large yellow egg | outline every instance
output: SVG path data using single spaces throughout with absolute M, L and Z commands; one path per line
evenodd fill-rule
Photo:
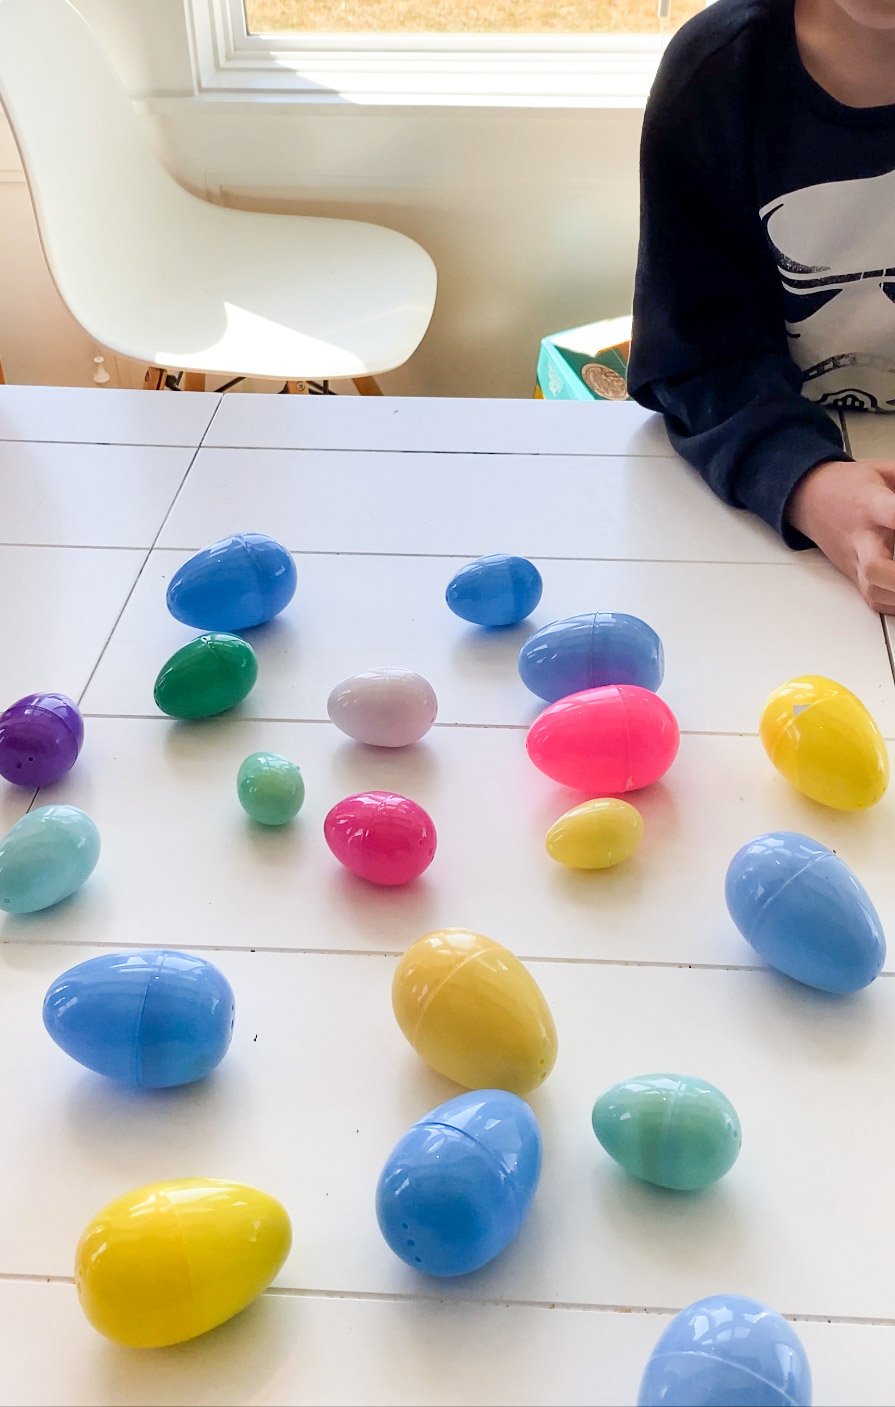
M 770 696 L 760 722 L 760 737 L 773 764 L 792 785 L 812 799 L 838 810 L 860 810 L 876 804 L 886 791 L 889 778 L 889 761 L 886 745 L 875 722 L 861 701 L 845 687 L 822 676 L 804 676 L 788 681 Z
M 546 849 L 553 859 L 571 868 L 591 870 L 609 868 L 629 858 L 639 846 L 643 833 L 643 820 L 636 808 L 623 800 L 612 798 L 599 798 L 583 803 L 568 811 L 551 826 L 545 838 Z
M 229 1181 L 194 1179 L 151 1184 L 131 1191 L 104 1207 L 83 1232 L 76 1253 L 76 1283 L 82 1308 L 91 1324 L 110 1339 L 130 1347 L 163 1347 L 201 1335 L 240 1312 L 272 1282 L 292 1246 L 289 1216 L 279 1202 L 259 1190 Z
M 436 1071 L 468 1089 L 498 1088 L 522 1095 L 543 1082 L 556 1062 L 557 1042 L 555 1026 L 545 998 L 528 971 L 511 952 L 487 937 L 461 929 L 446 929 L 426 935 L 411 946 L 397 966 L 392 989 L 393 1008 L 401 1030 L 419 1054 Z

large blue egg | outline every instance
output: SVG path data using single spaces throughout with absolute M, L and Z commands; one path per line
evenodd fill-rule
M 537 1120 L 528 1105 L 513 1094 L 498 1089 L 465 1093 L 435 1108 L 410 1129 L 393 1150 L 380 1177 L 376 1198 L 377 1219 L 385 1240 L 396 1255 L 414 1269 L 433 1276 L 446 1277 L 464 1275 L 488 1263 L 513 1240 L 527 1215 L 539 1178 L 541 1163 L 541 1138 Z
M 262 534 L 237 534 L 213 544 L 189 559 L 175 574 L 167 589 L 167 605 L 172 615 L 185 624 L 204 631 L 229 632 L 247 629 L 272 619 L 289 603 L 296 589 L 297 573 L 291 554 L 281 544 Z
M 480 558 L 461 568 L 450 581 L 446 590 L 446 601 L 451 610 L 464 620 L 486 627 L 505 627 L 520 623 L 535 609 L 541 599 L 543 584 L 540 573 L 530 560 L 517 556 L 493 555 Z
M 658 1340 L 642 1378 L 637 1407 L 779 1407 L 812 1407 L 811 1372 L 804 1349 L 792 1327 L 775 1311 L 754 1300 L 736 1295 L 717 1295 L 697 1301 L 678 1313 Z
M 741 933 L 766 963 L 802 983 L 835 994 L 852 993 L 868 985 L 880 973 L 886 957 L 886 943 L 880 919 L 864 888 L 854 874 L 831 850 L 805 835 L 782 831 L 763 834 L 742 847 L 732 859 L 726 876 L 725 896 L 730 915 Z
M 610 685 L 635 685 L 657 692 L 664 678 L 664 653 L 661 640 L 653 629 L 637 617 L 621 613 L 588 613 L 559 620 L 545 626 L 529 638 L 521 648 L 518 661 L 519 673 L 526 687 L 548 703 L 584 690 Z
M 51 1038 L 72 1058 L 93 1071 L 133 1087 L 162 1088 L 191 1083 L 208 1075 L 222 1059 L 230 1044 L 234 1020 L 234 997 L 229 982 L 215 966 L 198 956 L 171 950 L 148 949 L 106 954 L 87 960 L 63 973 L 48 990 L 43 1007 L 43 1022 Z

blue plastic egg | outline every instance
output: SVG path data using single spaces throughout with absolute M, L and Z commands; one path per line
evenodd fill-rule
M 805 835 L 782 831 L 763 834 L 742 847 L 732 859 L 726 876 L 725 897 L 731 917 L 745 939 L 768 965 L 807 985 L 835 994 L 852 993 L 868 985 L 880 973 L 886 957 L 886 943 L 880 919 L 864 888 L 854 874 L 831 850 Z
M 96 866 L 100 851 L 100 837 L 94 822 L 83 811 L 69 805 L 46 805 L 29 812 L 14 825 L 0 841 L 0 909 L 16 914 L 35 912 L 55 905 L 79 890 Z
M 411 1267 L 429 1275 L 446 1277 L 464 1275 L 490 1262 L 514 1239 L 528 1212 L 539 1178 L 541 1163 L 541 1138 L 537 1120 L 528 1105 L 514 1094 L 499 1090 L 481 1090 L 461 1095 L 435 1108 L 410 1129 L 391 1153 L 379 1180 L 376 1198 L 377 1219 L 384 1238 L 396 1255 Z
M 206 631 L 229 632 L 247 629 L 272 619 L 288 604 L 295 592 L 297 577 L 294 560 L 284 546 L 262 534 L 236 534 L 213 544 L 190 558 L 177 572 L 167 588 L 167 605 L 172 615 L 184 624 Z
M 664 674 L 664 652 L 660 638 L 650 626 L 635 616 L 606 612 L 582 614 L 550 623 L 530 637 L 521 648 L 518 661 L 519 673 L 526 687 L 548 703 L 587 689 L 612 685 L 636 685 L 656 692 L 661 685 Z
M 642 1378 L 637 1407 L 761 1407 L 812 1407 L 812 1384 L 809 1364 L 803 1347 L 792 1327 L 775 1311 L 754 1300 L 736 1295 L 717 1295 L 697 1301 L 677 1314 L 658 1340 Z
M 519 556 L 493 555 L 480 558 L 461 568 L 450 581 L 446 590 L 446 601 L 451 610 L 464 620 L 486 627 L 505 627 L 521 623 L 537 606 L 542 596 L 543 582 L 537 568 L 528 560 Z
M 230 1044 L 234 1020 L 234 997 L 229 982 L 215 966 L 198 956 L 171 950 L 148 949 L 106 954 L 84 961 L 61 975 L 48 990 L 43 1005 L 44 1026 L 57 1045 L 81 1065 L 116 1081 L 141 1088 L 163 1088 L 191 1083 L 208 1075 L 222 1059 Z

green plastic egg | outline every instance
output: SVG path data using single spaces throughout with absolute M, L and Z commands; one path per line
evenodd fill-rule
M 240 804 L 251 819 L 265 826 L 280 826 L 289 822 L 297 815 L 304 801 L 305 789 L 301 772 L 297 765 L 280 755 L 264 751 L 251 754 L 241 764 L 237 778 L 237 790 Z
M 76 892 L 89 877 L 97 863 L 100 851 L 100 838 L 95 824 L 87 814 L 74 806 L 54 804 L 37 808 L 20 819 L 0 841 L 0 909 L 16 914 L 36 912 L 54 905 Z
M 741 1128 L 735 1109 L 721 1091 L 702 1079 L 674 1074 L 657 1074 L 631 1078 L 614 1085 L 597 1099 L 591 1116 L 595 1135 L 607 1152 L 630 1174 L 645 1181 L 674 1190 L 703 1189 L 723 1176 L 733 1165 L 741 1148 Z
M 205 633 L 176 652 L 162 668 L 156 680 L 154 694 L 156 705 L 169 716 L 182 719 L 206 718 L 222 713 L 233 707 L 247 696 L 256 681 L 258 669 L 257 658 L 251 646 L 239 637 L 220 633 Z

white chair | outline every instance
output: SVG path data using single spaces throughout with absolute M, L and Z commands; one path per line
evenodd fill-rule
M 151 150 L 128 95 L 102 46 L 69 0 L 0 0 L 0 95 L 22 158 L 47 264 L 63 301 L 88 335 L 103 348 L 149 366 L 147 385 L 164 385 L 166 371 L 184 372 L 185 387 L 204 385 L 204 375 L 271 378 L 292 384 L 350 378 L 363 393 L 379 394 L 374 377 L 403 364 L 418 346 L 429 324 L 435 300 L 436 272 L 430 256 L 411 239 L 386 228 L 354 220 L 251 212 L 216 206 L 189 193 L 168 174 Z

